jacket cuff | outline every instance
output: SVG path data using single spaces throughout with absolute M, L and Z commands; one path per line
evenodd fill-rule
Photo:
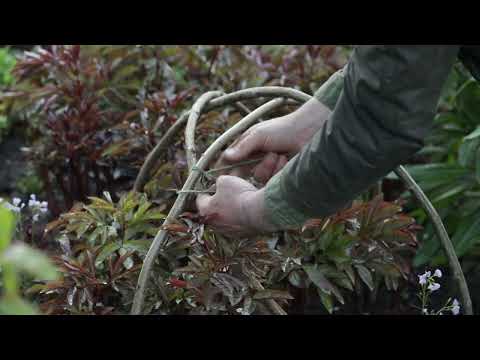
M 272 177 L 266 186 L 265 191 L 265 214 L 267 222 L 279 230 L 297 227 L 304 224 L 309 218 L 301 212 L 297 211 L 286 201 L 286 197 L 281 195 L 285 192 L 283 192 L 281 186 L 281 171 Z
M 344 84 L 344 80 L 346 72 L 346 66 L 335 73 L 314 93 L 314 97 L 319 101 L 326 106 L 332 111 L 335 107 L 340 96 L 343 90 Z
M 265 215 L 268 222 L 279 229 L 285 229 L 298 227 L 304 224 L 310 217 L 291 206 L 285 199 L 284 192 L 281 185 L 281 177 L 284 172 L 283 170 L 271 178 L 267 184 L 265 190 Z M 345 67 L 335 73 L 315 92 L 314 97 L 323 104 L 333 111 L 342 92 L 343 88 L 345 73 Z

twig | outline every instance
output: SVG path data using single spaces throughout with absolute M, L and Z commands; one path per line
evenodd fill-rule
M 195 102 L 190 112 L 185 132 L 185 146 L 188 169 L 190 171 L 197 161 L 196 153 L 195 140 L 195 131 L 198 119 L 199 119 L 206 105 L 213 99 L 223 95 L 223 93 L 219 91 L 212 91 L 204 94 Z
M 258 159 L 254 159 L 245 161 L 230 165 L 218 168 L 210 169 L 212 170 L 205 171 L 206 174 L 210 174 L 218 172 L 226 171 L 231 170 L 236 168 L 260 163 L 263 159 L 264 158 L 260 158 Z
M 454 248 L 442 221 L 441 218 L 432 204 L 419 186 L 403 166 L 400 166 L 394 170 L 398 177 L 402 179 L 413 193 L 433 222 L 436 233 L 447 256 L 451 272 L 460 292 L 463 306 L 467 315 L 473 315 L 472 303 L 469 292 L 468 286 L 463 272 Z
M 243 119 L 219 137 L 205 152 L 199 160 L 195 167 L 203 170 L 207 168 L 208 164 L 212 161 L 217 153 L 227 144 L 242 133 L 257 121 L 258 119 L 276 109 L 284 103 L 284 99 L 276 99 L 265 104 L 253 111 Z M 132 305 L 131 314 L 140 314 L 142 311 L 147 283 L 155 260 L 160 250 L 164 246 L 168 232 L 162 228 L 157 234 L 152 243 L 149 250 L 146 255 L 142 269 L 140 273 Z M 180 193 L 170 211 L 163 224 L 164 226 L 172 223 L 175 218 L 183 211 L 189 193 Z M 183 187 L 182 191 L 192 190 L 202 173 L 198 171 L 191 171 Z
M 205 112 L 221 107 L 233 104 L 237 104 L 236 106 L 241 108 L 245 112 L 250 111 L 243 105 L 239 104 L 240 101 L 252 99 L 260 97 L 284 97 L 289 98 L 301 103 L 308 101 L 311 96 L 295 89 L 272 86 L 268 87 L 261 87 L 245 89 L 229 94 L 213 99 L 205 108 Z M 148 180 L 150 172 L 155 166 L 164 149 L 169 145 L 173 137 L 178 134 L 187 121 L 191 111 L 186 111 L 180 117 L 167 131 L 147 157 L 135 181 L 134 190 L 140 192 L 143 188 Z

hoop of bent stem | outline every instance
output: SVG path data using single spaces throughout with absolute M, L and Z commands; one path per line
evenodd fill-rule
M 187 152 L 194 149 L 194 133 L 196 122 L 200 117 L 202 110 L 207 111 L 244 100 L 261 97 L 280 97 L 261 106 L 252 112 L 222 135 L 207 149 L 197 163 L 194 152 L 190 152 L 189 171 L 196 161 L 196 169 L 205 170 L 211 161 L 222 148 L 252 125 L 260 118 L 286 102 L 284 98 L 289 98 L 302 103 L 307 101 L 313 97 L 298 90 L 280 87 L 259 87 L 244 90 L 221 96 L 219 92 L 210 92 L 205 94 L 197 115 L 190 116 L 190 112 L 184 113 L 171 127 L 148 156 L 137 178 L 134 189 L 141 192 L 147 180 L 149 172 L 155 165 L 158 157 L 171 140 L 180 130 L 190 117 L 190 125 L 186 131 L 187 143 Z M 410 189 L 426 211 L 432 222 L 445 252 L 465 309 L 467 315 L 473 315 L 472 304 L 467 283 L 450 239 L 441 219 L 432 204 L 404 167 L 400 166 L 394 171 Z M 131 314 L 141 314 L 144 302 L 145 292 L 152 266 L 167 237 L 167 232 L 161 229 L 157 234 L 147 254 L 139 276 L 132 307 Z M 164 225 L 170 224 L 182 211 L 189 193 L 193 188 L 201 175 L 201 171 L 191 171 L 182 190 L 165 220 Z M 267 303 L 275 314 L 286 314 L 283 310 L 273 299 Z M 261 289 L 261 283 L 253 284 L 257 289 Z
M 247 129 L 261 117 L 266 115 L 283 104 L 284 100 L 280 98 L 272 100 L 253 111 L 238 123 L 223 134 L 206 150 L 197 163 L 196 167 L 201 170 L 205 170 L 218 152 L 229 142 Z M 134 298 L 131 311 L 132 314 L 140 314 L 143 306 L 146 287 L 153 264 L 161 248 L 164 244 L 168 234 L 166 230 L 162 227 L 155 237 L 149 250 L 146 255 L 142 269 L 140 273 Z M 182 212 L 188 196 L 188 193 L 181 192 L 171 209 L 164 222 L 163 226 L 170 224 Z M 201 175 L 201 171 L 191 171 L 181 191 L 192 190 Z

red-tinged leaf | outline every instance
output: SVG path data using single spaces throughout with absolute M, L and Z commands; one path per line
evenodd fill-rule
M 170 278 L 169 282 L 172 287 L 179 288 L 186 288 L 187 286 L 187 282 L 179 279 L 177 278 Z
M 189 233 L 189 229 L 186 225 L 178 224 L 168 224 L 161 227 L 168 232 L 175 233 L 185 233 L 185 234 Z

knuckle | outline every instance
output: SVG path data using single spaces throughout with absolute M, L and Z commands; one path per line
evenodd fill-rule
M 223 187 L 229 180 L 231 176 L 226 175 L 222 175 L 218 177 L 216 182 L 217 188 Z

